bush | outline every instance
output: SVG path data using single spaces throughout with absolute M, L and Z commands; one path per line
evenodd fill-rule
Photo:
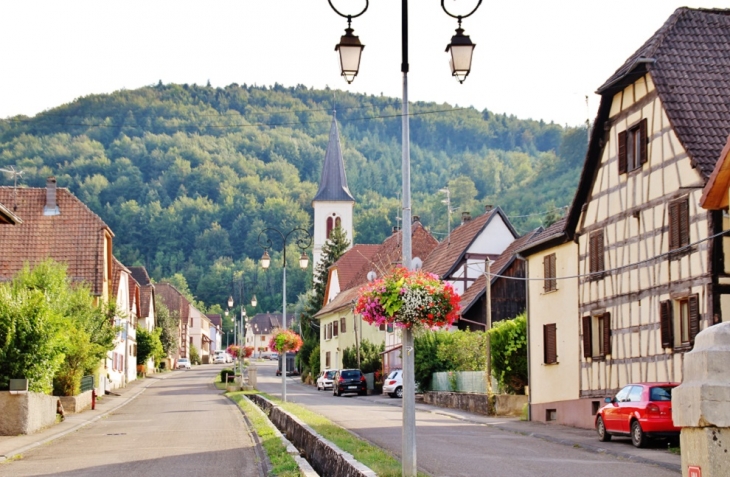
M 304 366 L 301 373 L 301 381 L 305 383 L 306 383 L 310 375 L 310 369 L 308 366 Z
M 198 350 L 195 346 L 191 344 L 189 353 L 190 355 L 190 359 L 191 365 L 197 365 L 201 364 L 200 357 Z
M 233 369 L 229 368 L 225 368 L 221 370 L 220 375 L 221 382 L 225 384 L 226 383 L 228 382 L 228 376 L 235 376 L 235 372 Z
M 309 361 L 309 367 L 312 372 L 318 374 L 321 369 L 320 356 L 320 346 L 316 345 L 312 350 Z
M 360 343 L 360 363 L 359 368 L 364 373 L 372 373 L 382 370 L 382 356 L 380 353 L 384 351 L 384 342 L 377 346 L 366 339 Z M 346 368 L 358 369 L 357 347 L 348 347 L 343 352 L 343 367 Z
M 452 370 L 452 363 L 440 359 L 438 355 L 439 345 L 450 342 L 451 338 L 451 333 L 442 331 L 425 331 L 415 335 L 414 340 L 414 350 L 415 354 L 414 367 L 414 378 L 418 388 L 422 391 L 426 391 L 430 389 L 433 373 Z
M 524 389 L 527 382 L 527 323 L 525 314 L 522 314 L 511 320 L 505 320 L 494 324 L 493 328 L 489 331 L 491 346 L 492 370 L 502 389 L 510 393 L 524 394 Z
M 149 358 L 154 358 L 155 366 L 166 356 L 160 339 L 161 329 L 157 327 L 154 331 L 150 332 L 142 328 L 138 328 L 136 336 L 137 346 L 137 363 L 145 365 Z

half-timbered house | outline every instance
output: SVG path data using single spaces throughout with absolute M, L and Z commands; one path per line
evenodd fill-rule
M 601 99 L 579 185 L 565 226 L 578 245 L 578 306 L 581 341 L 579 391 L 574 408 L 587 428 L 603 398 L 628 383 L 642 381 L 682 381 L 683 354 L 692 348 L 696 333 L 713 322 L 723 320 L 720 303 L 727 300 L 728 286 L 718 282 L 717 275 L 724 273 L 721 250 L 722 212 L 702 210 L 699 205 L 701 193 L 730 131 L 730 10 L 681 8 L 598 89 Z

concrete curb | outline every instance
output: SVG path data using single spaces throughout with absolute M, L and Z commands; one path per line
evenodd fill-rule
M 119 409 L 135 399 L 149 387 L 159 381 L 150 379 L 149 382 L 139 386 L 139 390 L 131 391 L 135 393 L 114 407 L 99 415 L 75 425 L 73 427 L 47 437 L 35 442 L 10 451 L 4 455 L 0 455 L 0 464 L 11 458 L 33 449 L 51 442 L 74 432 L 103 418 Z M 172 373 L 165 373 L 165 376 L 156 379 L 164 380 Z
M 306 460 L 301 456 L 299 451 L 279 430 L 268 418 L 264 412 L 250 399 L 246 395 L 242 395 L 253 407 L 255 412 L 266 418 L 267 425 L 271 428 L 274 433 L 282 442 L 285 446 L 289 455 L 296 461 L 299 467 L 301 476 L 306 477 L 319 477 L 319 475 Z M 243 410 L 239 408 L 244 415 Z

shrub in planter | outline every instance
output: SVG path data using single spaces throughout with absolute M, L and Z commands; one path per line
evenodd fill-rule
M 228 376 L 235 376 L 235 373 L 233 369 L 227 368 L 225 368 L 221 370 L 220 374 L 221 382 L 223 383 L 227 383 L 228 381 Z

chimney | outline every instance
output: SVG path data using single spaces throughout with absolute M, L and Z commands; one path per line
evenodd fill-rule
M 485 212 L 489 212 L 493 209 L 493 205 L 489 204 L 486 204 L 485 207 Z
M 467 222 L 471 221 L 471 216 L 470 212 L 466 211 L 468 212 L 462 212 L 462 224 Z
M 420 216 L 418 215 L 413 215 L 412 219 L 412 223 L 420 223 Z
M 392 233 L 395 234 L 401 229 L 397 226 L 393 226 L 392 229 Z
M 46 204 L 44 208 L 44 216 L 50 216 L 61 215 L 57 204 L 56 187 L 56 181 L 55 177 L 50 177 L 47 179 L 46 192 Z

